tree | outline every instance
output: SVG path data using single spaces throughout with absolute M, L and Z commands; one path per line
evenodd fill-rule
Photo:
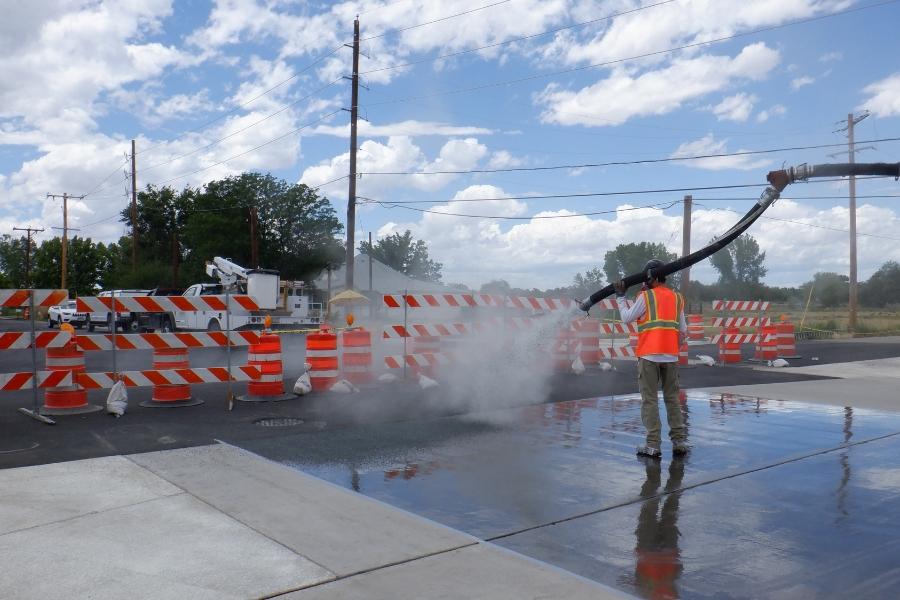
M 641 242 L 639 243 L 619 244 L 615 249 L 607 252 L 604 257 L 603 271 L 608 281 L 613 282 L 618 280 L 627 275 L 640 272 L 648 261 L 654 257 L 666 263 L 676 259 L 676 255 L 668 251 L 663 244 Z
M 832 272 L 819 272 L 814 275 L 813 280 L 804 284 L 801 288 L 804 292 L 806 298 L 809 293 L 811 285 L 813 289 L 812 294 L 813 300 L 820 306 L 827 308 L 835 307 L 848 302 L 849 294 L 849 277 L 845 275 Z
M 10 234 L 0 235 L 0 270 L 9 281 L 11 286 L 17 288 L 30 288 L 26 275 L 26 267 L 27 237 L 13 238 Z M 34 279 L 33 274 L 34 252 L 35 244 L 32 240 L 30 249 L 32 253 L 32 282 Z
M 111 271 L 110 257 L 103 244 L 96 244 L 89 238 L 75 237 L 68 240 L 67 253 L 67 285 L 70 292 L 79 295 L 93 295 L 101 285 L 104 275 Z M 61 237 L 56 237 L 44 241 L 35 252 L 33 271 L 34 285 L 39 288 L 56 288 L 60 285 L 61 269 Z
M 768 271 L 764 266 L 765 252 L 760 252 L 758 243 L 750 234 L 743 234 L 726 247 L 710 257 L 710 261 L 715 269 L 719 272 L 719 282 L 723 284 L 758 284 Z
M 485 294 L 506 296 L 510 295 L 512 288 L 509 283 L 501 279 L 493 280 L 484 284 L 480 288 L 479 293 Z
M 595 268 L 587 270 L 584 274 L 578 273 L 575 275 L 570 293 L 575 295 L 580 298 L 587 296 L 604 286 L 604 280 L 603 273 L 600 268 Z
M 377 260 L 411 277 L 427 281 L 440 282 L 443 264 L 433 261 L 429 258 L 427 244 L 422 240 L 414 240 L 409 229 L 403 233 L 395 233 L 379 240 L 370 247 L 367 241 L 361 242 L 359 246 L 360 252 L 370 255 Z
M 860 302 L 868 306 L 883 307 L 888 304 L 900 304 L 900 264 L 894 261 L 887 261 L 860 287 Z

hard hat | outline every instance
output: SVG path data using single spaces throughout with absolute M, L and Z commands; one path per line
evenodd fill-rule
M 267 330 L 271 328 L 272 323 L 272 319 L 271 315 L 266 314 L 264 320 L 264 325 Z
M 64 323 L 59 326 L 60 332 L 64 332 L 69 333 L 70 339 L 74 339 L 75 334 L 75 330 L 73 326 L 69 323 Z
M 665 264 L 660 260 L 655 258 L 651 258 L 645 265 L 643 270 L 646 274 L 646 272 L 652 269 L 656 269 L 663 266 Z

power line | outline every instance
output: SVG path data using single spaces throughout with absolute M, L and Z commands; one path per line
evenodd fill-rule
M 93 189 L 81 195 L 85 197 L 92 195 L 98 191 L 102 187 L 105 182 L 109 180 L 112 176 L 121 171 L 121 169 L 129 164 L 131 158 L 127 158 L 122 164 L 117 167 L 94 187 Z
M 223 113 L 217 117 L 195 128 L 182 132 L 176 136 L 160 142 L 141 151 L 140 153 L 146 153 L 166 143 L 170 143 L 191 133 L 197 132 L 223 119 L 229 115 L 235 113 L 241 109 L 285 84 L 295 79 L 324 60 L 335 54 L 344 47 L 340 45 L 316 59 L 311 63 L 290 77 L 278 83 L 267 89 L 250 99 Z
M 524 36 L 465 50 L 450 53 L 438 56 L 397 65 L 383 67 L 362 72 L 361 75 L 403 68 L 420 64 L 437 61 L 500 46 L 557 33 L 566 30 L 584 26 L 652 8 L 671 3 L 676 0 L 664 0 L 664 1 L 609 15 L 549 30 L 535 34 Z
M 762 215 L 762 218 L 770 220 L 793 224 L 805 226 L 813 228 L 845 233 L 849 233 L 849 229 L 845 229 L 822 225 L 775 217 Z M 882 235 L 878 234 L 862 233 L 857 232 L 856 236 L 862 236 L 900 241 L 900 238 Z M 740 214 L 740 212 L 732 209 L 715 207 L 704 207 L 710 210 L 725 211 Z
M 322 116 L 315 120 L 303 125 L 275 138 L 271 139 L 248 150 L 191 172 L 176 176 L 158 183 L 156 185 L 161 186 L 176 180 L 202 172 L 250 153 L 275 142 L 285 138 L 322 121 L 340 112 L 340 109 Z
M 166 165 L 212 147 L 228 139 L 246 131 L 260 124 L 285 111 L 299 103 L 316 95 L 340 81 L 344 77 L 339 77 L 305 96 L 281 107 L 281 108 L 250 124 L 223 137 L 183 154 L 143 169 L 144 172 Z
M 625 161 L 613 161 L 601 163 L 593 163 L 558 165 L 538 167 L 516 167 L 489 169 L 448 170 L 420 171 L 362 172 L 359 175 L 427 175 L 450 174 L 487 174 L 491 173 L 541 171 L 635 165 L 698 160 L 716 158 L 744 156 L 782 152 L 829 148 L 846 145 L 840 143 L 806 146 L 801 146 L 711 154 Z M 900 137 L 876 139 L 858 143 L 867 143 L 900 141 Z
M 367 104 L 367 107 L 409 102 L 442 96 L 465 93 L 531 81 L 564 74 L 582 71 L 670 53 L 682 50 L 704 46 L 776 30 L 797 25 L 804 24 L 868 9 L 875 8 L 900 2 L 900 0 L 886 0 L 879 3 L 847 9 L 826 15 L 822 15 L 771 26 L 703 41 L 633 56 L 556 71 L 537 74 L 520 78 L 490 83 L 464 88 L 460 88 L 416 96 L 411 96 Z
M 517 220 L 538 220 L 592 216 L 617 213 L 644 209 L 657 208 L 665 210 L 679 204 L 682 200 L 677 200 L 672 202 L 634 207 L 620 208 L 609 210 L 583 213 L 560 215 L 513 216 L 483 215 L 477 215 L 445 212 L 400 205 L 398 203 L 382 201 L 371 201 L 381 205 L 385 208 L 401 208 L 423 213 L 470 218 Z
M 511 0 L 500 0 L 500 1 L 451 15 L 414 25 L 390 30 L 386 32 L 360 39 L 361 42 L 379 38 L 395 33 L 400 33 L 409 30 L 448 20 L 454 18 L 466 15 L 509 2 Z

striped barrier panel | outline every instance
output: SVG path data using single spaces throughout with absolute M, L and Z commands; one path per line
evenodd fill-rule
M 21 372 L 17 373 L 0 374 L 0 391 L 13 391 L 33 389 L 33 374 L 30 372 Z M 72 375 L 72 371 L 37 371 L 38 388 L 44 388 L 62 386 L 71 386 L 73 381 Z
M 387 356 L 384 357 L 385 366 L 390 369 L 396 369 L 403 368 L 404 364 L 409 367 L 418 368 L 423 368 L 447 365 L 452 364 L 452 358 L 449 354 L 440 353 L 430 354 L 409 354 L 405 355 L 405 361 L 403 355 Z
M 0 350 L 24 349 L 31 348 L 31 332 L 5 332 L 0 334 Z M 35 340 L 35 348 L 61 347 L 68 343 L 71 338 L 70 333 L 58 331 L 46 332 L 36 333 Z
M 118 380 L 122 380 L 127 387 L 144 387 L 160 385 L 196 384 L 205 383 L 215 383 L 231 381 L 250 381 L 259 380 L 261 374 L 257 368 L 250 366 L 236 366 L 231 368 L 231 377 L 226 367 L 197 368 L 166 370 L 123 371 L 118 373 Z M 111 388 L 117 380 L 116 374 L 112 372 L 101 373 L 78 373 L 76 382 L 87 389 L 104 389 Z
M 759 318 L 755 317 L 714 317 L 712 321 L 712 327 L 758 327 L 771 325 L 771 320 L 767 317 L 763 317 Z
M 600 347 L 599 351 L 600 355 L 600 358 L 610 359 L 615 358 L 620 358 L 635 357 L 635 349 L 630 346 L 623 346 L 621 347 Z
M 258 343 L 260 338 L 259 333 L 254 331 L 232 331 L 229 336 L 221 332 L 193 333 L 182 332 L 172 333 L 121 334 L 115 336 L 115 346 L 117 350 L 142 350 L 185 349 L 229 346 L 229 338 L 232 346 L 245 346 Z M 76 342 L 81 350 L 92 351 L 113 350 L 113 337 L 110 333 L 100 336 L 76 336 Z
M 577 308 L 574 299 L 565 299 L 516 296 L 512 297 L 484 294 L 448 294 L 383 294 L 383 302 L 386 308 L 449 308 L 476 307 L 511 308 L 547 311 L 572 310 Z M 615 304 L 608 299 L 598 304 L 604 308 L 615 308 Z
M 636 321 L 631 323 L 601 323 L 601 332 L 609 334 L 617 333 L 620 334 L 628 334 L 638 331 Z
M 382 339 L 429 337 L 442 337 L 468 335 L 493 331 L 499 329 L 522 330 L 532 329 L 536 323 L 536 319 L 511 317 L 502 319 L 497 318 L 474 321 L 469 323 L 435 324 L 412 324 L 405 326 L 398 324 L 385 327 L 382 333 Z
M 68 299 L 68 290 L 38 289 L 33 290 L 23 289 L 0 289 L 0 307 L 9 308 L 22 308 L 30 306 L 29 296 L 30 292 L 34 292 L 34 307 L 48 307 L 56 305 Z
M 116 311 L 121 312 L 175 312 L 226 311 L 226 295 L 210 295 L 193 297 L 175 296 L 157 296 L 111 297 L 80 297 L 76 299 L 78 311 L 91 313 Z M 229 295 L 232 310 L 248 311 L 257 311 L 261 309 L 253 297 L 245 295 Z
M 716 344 L 721 343 L 719 342 L 730 344 L 741 344 L 756 343 L 760 342 L 760 334 L 718 334 L 712 337 L 711 343 Z
M 713 310 L 718 311 L 722 311 L 726 310 L 731 311 L 763 311 L 768 310 L 770 303 L 769 301 L 744 301 L 722 300 L 713 300 Z

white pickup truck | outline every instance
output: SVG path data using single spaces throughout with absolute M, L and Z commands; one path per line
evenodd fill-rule
M 52 328 L 63 323 L 70 323 L 76 328 L 81 328 L 87 323 L 87 313 L 77 312 L 76 300 L 69 300 L 62 304 L 50 307 L 48 314 L 48 327 Z
M 93 331 L 96 327 L 101 326 L 106 328 L 111 332 L 113 327 L 113 316 L 111 312 L 93 312 L 89 313 L 87 323 L 89 331 Z M 116 327 L 120 328 L 124 331 L 138 331 L 138 328 L 136 316 L 129 312 L 117 312 L 115 321 Z M 101 291 L 96 297 L 110 297 L 114 294 L 116 298 L 123 297 L 145 296 L 150 295 L 152 290 L 117 290 L 113 291 Z

